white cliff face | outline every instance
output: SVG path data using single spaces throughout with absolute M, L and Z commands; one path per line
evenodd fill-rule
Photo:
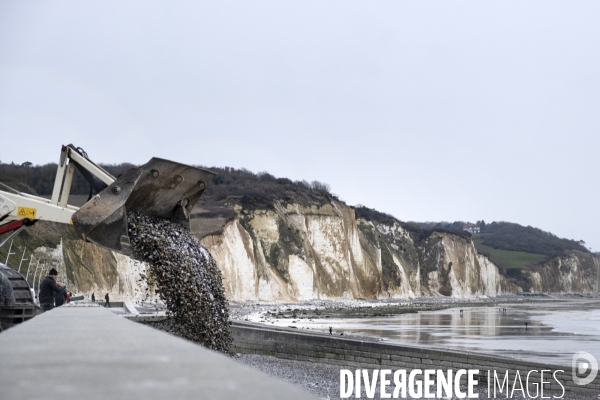
M 454 240 L 446 235 L 442 235 L 442 244 L 445 249 L 444 264 L 452 263 L 452 267 L 450 271 L 452 293 L 452 297 L 465 298 L 480 294 L 487 289 L 481 280 L 481 273 L 480 266 L 476 261 L 476 252 L 471 243 L 467 243 L 460 240 Z
M 598 289 L 598 257 L 592 254 L 575 251 L 567 255 L 556 257 L 524 270 L 522 272 L 528 279 L 531 285 L 531 291 L 536 292 L 546 292 L 565 293 L 576 292 L 580 293 L 591 292 L 596 292 Z
M 238 208 L 239 216 L 225 226 L 221 234 L 204 237 L 201 242 L 211 252 L 222 272 L 226 292 L 230 300 L 298 301 L 310 299 L 359 298 L 412 298 L 423 295 L 441 295 L 463 298 L 477 296 L 492 296 L 504 291 L 518 292 L 517 288 L 499 275 L 498 268 L 485 257 L 477 254 L 472 242 L 451 234 L 435 234 L 421 243 L 416 243 L 410 234 L 397 224 L 389 225 L 356 220 L 353 209 L 340 202 L 334 202 L 321 206 L 277 205 L 271 210 L 244 211 Z
M 289 290 L 291 295 L 298 300 L 307 300 L 315 298 L 314 285 L 314 271 L 303 259 L 295 255 L 289 255 L 289 273 L 290 277 Z
M 149 302 L 153 303 L 160 302 L 160 297 L 155 291 L 156 287 L 148 282 L 148 275 L 147 264 L 141 261 L 135 260 L 127 256 L 118 253 L 112 252 L 117 262 L 117 284 L 110 288 L 111 298 L 134 301 L 134 303 Z
M 520 291 L 519 288 L 509 282 L 505 277 L 500 274 L 497 266 L 486 257 L 478 253 L 471 241 L 463 238 L 458 238 L 454 235 L 445 233 L 441 234 L 434 234 L 442 236 L 442 242 L 444 249 L 444 265 L 451 265 L 449 273 L 452 297 L 461 298 L 477 297 L 482 296 L 496 296 L 505 293 L 516 293 Z
M 480 254 L 477 254 L 477 259 L 481 268 L 482 276 L 486 290 L 483 294 L 490 296 L 497 296 L 505 294 L 511 294 L 515 293 L 515 288 L 517 293 L 521 291 L 517 286 L 516 288 L 507 281 L 506 278 L 498 273 L 498 267 L 486 257 Z
M 54 252 L 63 269 L 59 269 L 59 277 L 64 273 L 68 290 L 79 295 L 84 295 L 89 299 L 94 292 L 96 299 L 101 300 L 107 292 L 112 300 L 130 300 L 136 303 L 160 301 L 154 286 L 149 284 L 147 277 L 148 273 L 146 264 L 128 257 L 79 240 L 67 240 Z
M 208 249 L 220 268 L 224 278 L 223 282 L 226 292 L 230 298 L 249 300 L 258 300 L 256 261 L 254 255 L 254 245 L 252 239 L 247 231 L 239 224 L 239 220 L 237 219 L 225 227 L 222 235 L 206 237 L 203 241 L 204 246 Z
M 298 205 L 278 206 L 273 210 L 260 210 L 241 215 L 225 226 L 221 235 L 206 236 L 201 242 L 211 253 L 222 270 L 225 288 L 230 300 L 242 301 L 250 299 L 294 301 L 319 298 L 375 297 L 379 291 L 381 276 L 381 263 L 368 258 L 363 249 L 353 210 L 341 204 L 327 204 L 321 207 L 302 207 Z
M 415 298 L 415 290 L 420 294 L 420 284 L 413 291 L 413 289 L 410 283 L 410 278 L 400 259 L 396 255 L 392 254 L 393 259 L 394 263 L 398 269 L 398 273 L 400 278 L 400 285 L 393 295 L 390 292 L 390 297 L 406 299 L 411 299 Z M 430 284 L 434 286 L 439 286 L 437 280 L 437 271 L 432 271 L 428 276 Z M 439 293 L 436 289 L 431 290 L 437 295 L 439 295 Z

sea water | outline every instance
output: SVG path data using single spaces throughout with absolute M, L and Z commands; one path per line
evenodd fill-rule
M 331 326 L 336 336 L 342 333 L 375 337 L 387 342 L 427 347 L 475 352 L 561 365 L 571 365 L 573 354 L 579 351 L 586 351 L 600 360 L 600 310 L 579 310 L 576 303 L 564 305 L 541 304 L 533 305 L 505 306 L 501 308 L 485 307 L 461 309 L 457 308 L 387 317 L 299 320 L 293 324 L 299 328 L 327 331 Z M 290 320 L 278 320 L 276 325 L 289 326 Z

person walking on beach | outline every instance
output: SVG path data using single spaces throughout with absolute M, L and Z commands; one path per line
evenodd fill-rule
M 108 305 L 109 308 L 111 308 L 109 301 L 109 295 L 107 292 L 105 296 L 106 304 L 105 302 L 104 307 L 106 307 Z
M 95 303 L 96 299 L 95 300 L 95 295 L 96 294 L 92 293 L 91 298 L 92 303 Z

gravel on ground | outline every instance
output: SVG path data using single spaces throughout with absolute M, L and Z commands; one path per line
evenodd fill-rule
M 340 399 L 340 369 L 354 369 L 341 366 L 293 360 L 281 359 L 269 356 L 250 354 L 239 354 L 234 358 L 240 363 L 246 365 L 301 388 L 321 399 Z M 587 400 L 596 399 L 596 396 L 576 395 L 570 395 L 566 394 L 561 400 Z M 478 399 L 488 399 L 487 387 L 480 386 L 475 390 L 479 395 Z M 512 397 L 507 397 L 498 393 L 496 399 L 529 399 L 529 397 L 523 397 L 517 390 Z M 379 387 L 377 386 L 374 399 L 380 399 Z M 367 399 L 363 389 L 360 399 Z M 466 386 L 460 389 L 466 392 Z M 372 376 L 372 370 L 369 370 L 369 375 Z M 388 389 L 387 394 L 394 390 Z M 352 399 L 356 398 L 353 392 Z M 561 395 L 557 392 L 556 396 Z M 411 396 L 406 398 L 413 399 Z M 454 396 L 453 400 L 458 398 Z M 549 395 L 545 392 L 545 396 Z

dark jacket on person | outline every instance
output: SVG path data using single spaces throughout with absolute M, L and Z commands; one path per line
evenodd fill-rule
M 54 304 L 55 294 L 61 292 L 61 288 L 57 286 L 57 284 L 55 280 L 49 276 L 47 276 L 40 285 L 39 300 L 40 304 L 47 303 Z
M 12 286 L 8 278 L 2 273 L 0 273 L 0 304 L 13 304 L 16 302 Z
M 57 293 L 56 293 L 54 298 L 55 300 L 55 305 L 56 307 L 61 306 L 65 303 L 67 297 L 67 293 L 66 288 L 61 286 L 60 288 L 59 286 L 60 291 Z

